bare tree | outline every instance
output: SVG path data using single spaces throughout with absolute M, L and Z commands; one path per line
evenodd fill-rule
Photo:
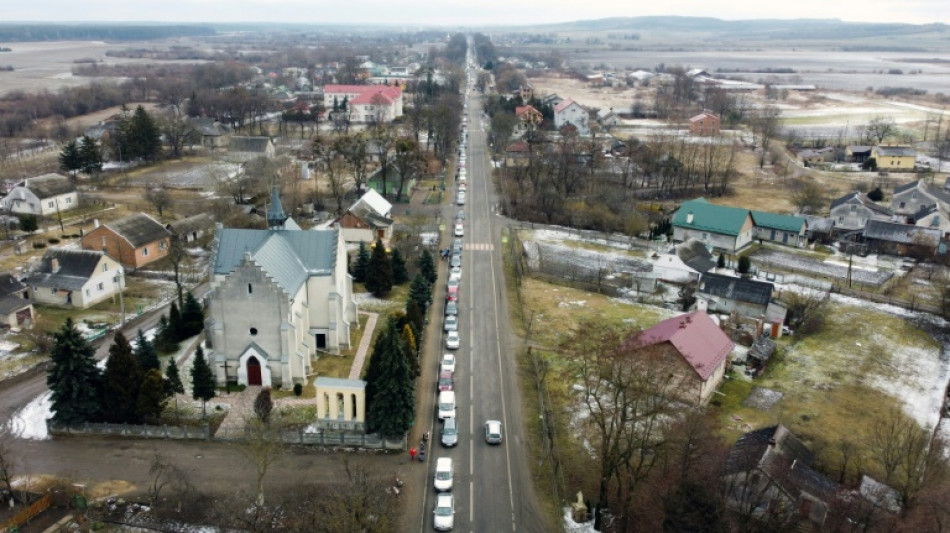
M 761 148 L 760 167 L 764 166 L 771 142 L 778 133 L 779 127 L 779 121 L 781 112 L 779 108 L 773 105 L 767 105 L 755 111 L 751 119 L 751 128 L 754 135 L 758 138 L 758 142 Z
M 173 199 L 164 184 L 159 184 L 147 183 L 145 187 L 145 199 L 155 208 L 158 213 L 159 217 L 163 216 L 164 211 L 173 204 Z
M 173 464 L 160 454 L 156 454 L 153 458 L 149 470 L 150 480 L 147 492 L 149 504 L 154 506 L 159 501 L 167 489 L 179 499 L 186 498 L 192 493 L 193 489 L 186 471 Z
M 797 180 L 792 180 L 791 186 L 793 190 L 791 198 L 799 213 L 814 214 L 821 212 L 825 207 L 827 200 L 825 195 L 827 190 L 811 178 L 804 178 Z
M 877 141 L 878 144 L 882 143 L 885 139 L 893 136 L 897 134 L 898 130 L 896 123 L 892 117 L 884 116 L 874 116 L 864 128 L 864 132 L 868 140 Z
M 284 447 L 279 438 L 279 422 L 273 419 L 266 421 L 254 415 L 245 418 L 245 437 L 239 448 L 242 454 L 250 465 L 255 469 L 256 505 L 263 509 L 265 502 L 265 492 L 264 481 L 268 472 L 273 465 L 282 459 L 285 453 Z
M 320 165 L 326 178 L 327 185 L 332 196 L 336 199 L 338 214 L 344 212 L 343 201 L 346 191 L 346 181 L 344 173 L 345 161 L 340 153 L 341 142 L 324 137 L 319 137 L 313 142 L 312 147 L 313 154 Z

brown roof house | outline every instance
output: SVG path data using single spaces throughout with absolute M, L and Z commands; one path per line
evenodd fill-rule
M 830 507 L 837 495 L 837 485 L 812 468 L 813 454 L 802 442 L 781 424 L 747 433 L 740 437 L 729 453 L 720 478 L 727 495 L 727 504 L 741 516 L 759 520 L 767 523 L 787 525 L 811 523 L 820 528 L 824 523 Z
M 721 123 L 720 118 L 716 115 L 707 111 L 694 116 L 689 119 L 690 134 L 695 135 L 718 135 L 720 132 L 720 127 Z
M 11 327 L 17 327 L 31 325 L 34 316 L 32 302 L 29 297 L 28 287 L 10 274 L 0 274 L 0 324 Z
M 171 232 L 163 225 L 151 217 L 143 213 L 138 213 L 101 225 L 96 221 L 96 227 L 82 238 L 82 246 L 84 250 L 98 250 L 106 253 L 128 268 L 137 268 L 167 256 L 170 246 Z
M 385 199 L 375 189 L 368 189 L 344 214 L 334 221 L 341 228 L 344 241 L 348 243 L 359 242 L 371 243 L 381 238 L 385 244 L 392 236 L 393 222 L 391 216 L 392 204 Z
M 59 212 L 76 208 L 78 204 L 78 193 L 76 187 L 68 177 L 52 173 L 26 179 L 15 186 L 4 199 L 0 201 L 0 208 L 7 213 L 18 214 L 30 214 L 40 216 L 48 216 L 55 215 Z
M 124 278 L 121 265 L 103 252 L 97 251 L 57 248 L 47 249 L 38 267 L 26 278 L 25 283 L 29 289 L 31 298 L 34 302 L 57 306 L 83 309 L 117 295 L 124 286 Z
M 687 384 L 680 390 L 684 399 L 699 404 L 706 403 L 723 379 L 729 354 L 736 346 L 705 311 L 696 311 L 665 320 L 639 334 L 636 340 L 637 346 L 642 347 L 661 345 L 665 347 L 678 356 L 684 375 L 688 376 Z

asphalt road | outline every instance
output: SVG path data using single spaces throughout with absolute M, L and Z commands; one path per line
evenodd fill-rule
M 477 532 L 551 531 L 550 518 L 542 515 L 536 500 L 530 474 L 517 376 L 515 344 L 509 326 L 501 251 L 501 219 L 495 216 L 496 199 L 491 180 L 491 166 L 486 140 L 487 120 L 483 118 L 478 98 L 471 95 L 468 99 L 467 198 L 460 297 L 459 329 L 461 339 L 455 376 L 460 434 L 458 447 L 446 449 L 438 442 L 439 422 L 434 422 L 432 453 L 423 506 L 426 511 L 422 531 L 432 531 L 432 509 L 435 492 L 432 485 L 436 457 L 452 457 L 454 465 L 455 530 Z M 504 444 L 488 445 L 484 437 L 484 422 L 489 419 L 502 420 L 505 433 Z M 459 207 L 453 205 L 445 219 L 452 220 Z M 420 390 L 427 390 L 426 384 L 421 384 Z

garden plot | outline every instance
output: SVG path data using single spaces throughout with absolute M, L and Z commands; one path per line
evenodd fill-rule
M 588 246 L 573 246 L 562 241 L 536 239 L 538 240 L 523 240 L 523 247 L 531 270 L 567 280 L 590 281 L 604 280 L 613 275 L 626 272 L 648 272 L 652 270 L 652 264 L 645 259 L 627 251 L 613 249 L 598 244 L 595 250 Z M 543 233 L 542 237 L 551 237 Z
M 161 183 L 167 186 L 177 188 L 190 188 L 213 189 L 221 182 L 236 177 L 240 172 L 240 165 L 221 161 L 196 161 L 183 160 L 179 161 L 166 162 L 158 166 L 147 168 L 129 177 L 129 185 L 143 186 L 147 184 Z
M 795 253 L 789 253 L 766 248 L 760 248 L 750 254 L 753 260 L 768 270 L 775 268 L 807 273 L 843 281 L 848 279 L 848 265 L 827 260 L 823 260 Z M 853 264 L 851 270 L 852 281 L 868 285 L 880 286 L 894 276 L 894 272 Z

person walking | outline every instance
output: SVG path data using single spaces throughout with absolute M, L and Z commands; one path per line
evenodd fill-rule
M 415 447 L 411 447 L 409 451 L 411 461 L 414 461 L 417 454 L 417 451 Z

